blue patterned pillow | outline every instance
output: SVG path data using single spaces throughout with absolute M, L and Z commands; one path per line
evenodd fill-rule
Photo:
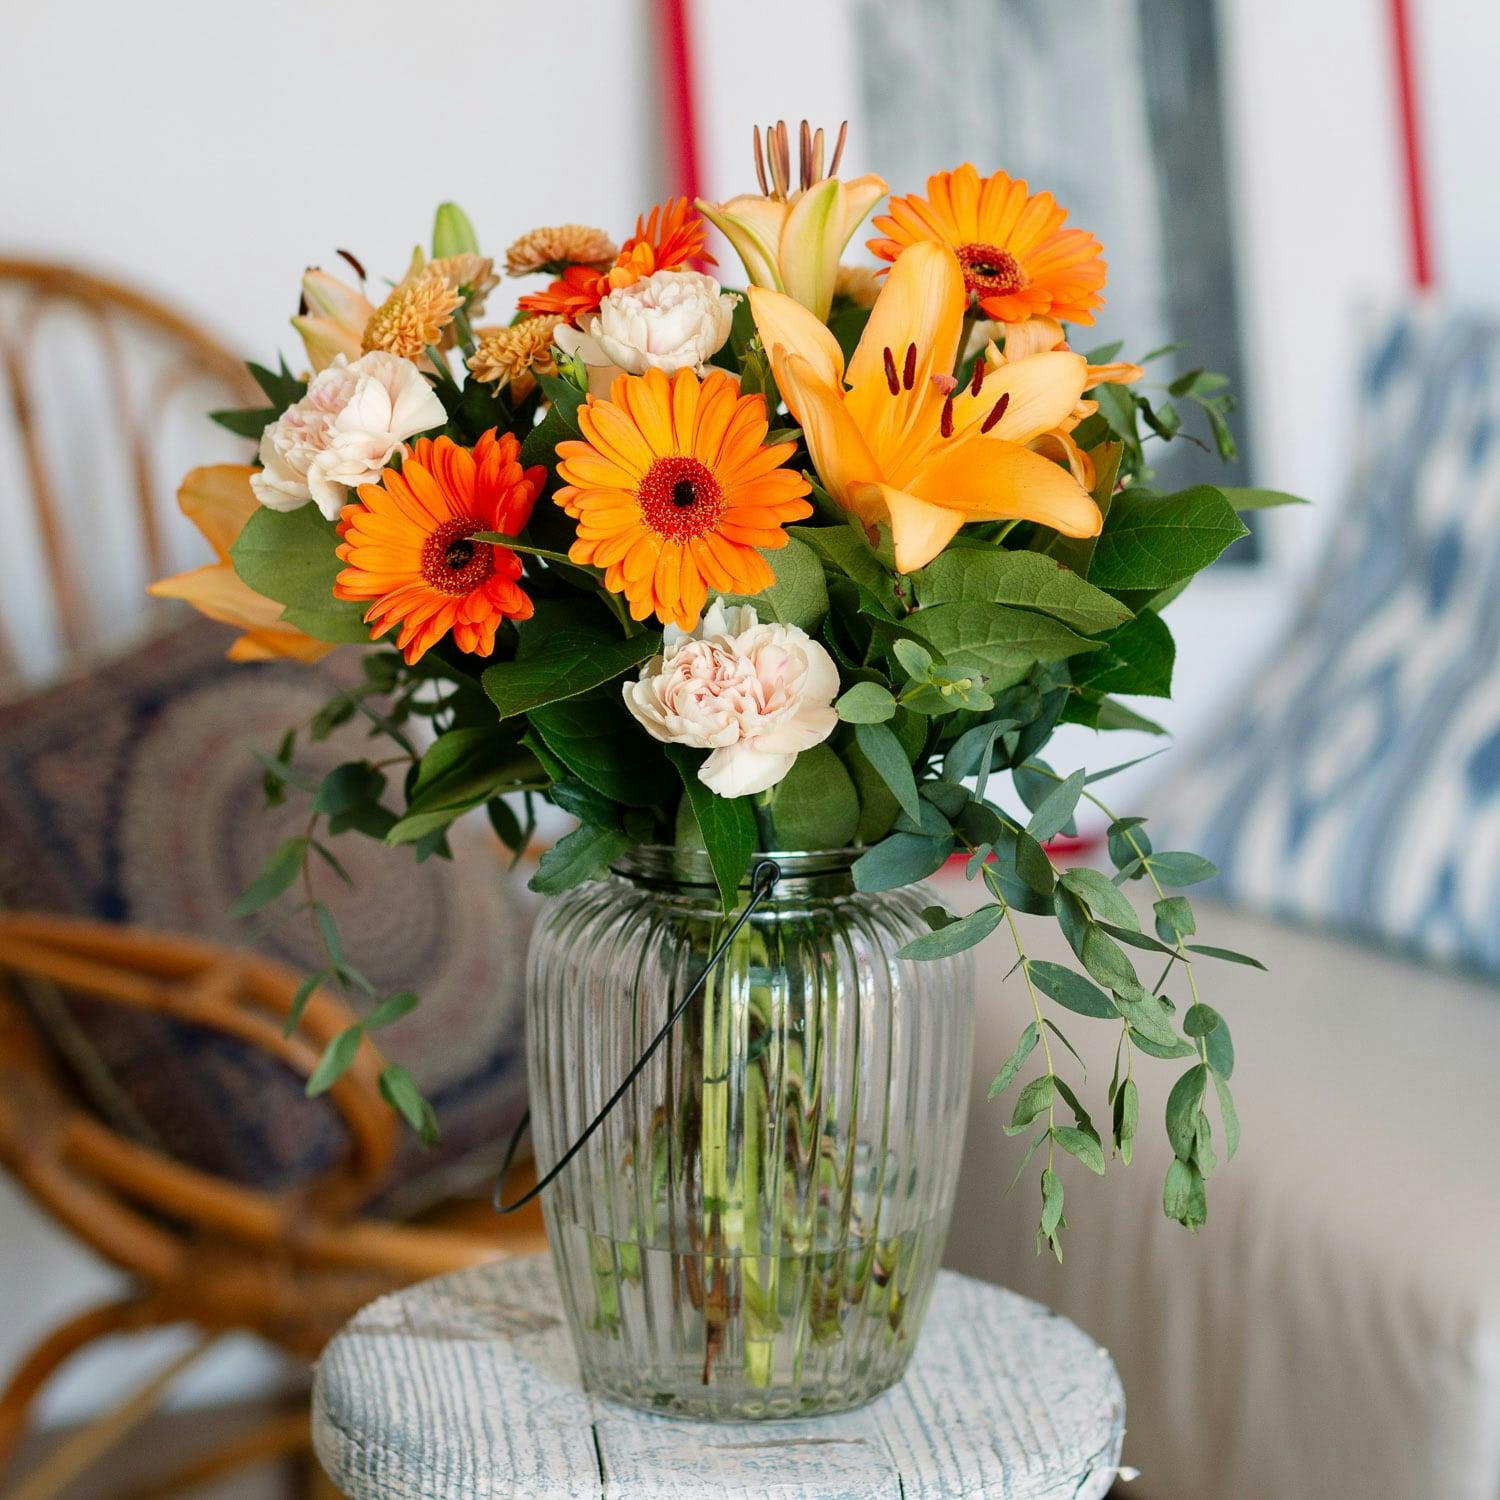
M 1291 630 L 1232 715 L 1173 780 L 1157 840 L 1201 851 L 1220 866 L 1219 893 L 1248 906 L 1369 935 L 1415 951 L 1500 973 L 1500 327 L 1474 318 L 1428 313 L 1403 316 L 1372 352 L 1361 390 L 1366 430 L 1354 490 L 1318 579 Z

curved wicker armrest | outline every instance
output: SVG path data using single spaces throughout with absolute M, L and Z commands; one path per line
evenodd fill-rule
M 10 1058 L 8 1070 L 18 1074 L 0 1092 L 12 1105 L 0 1111 L 0 1148 L 27 1178 L 44 1154 L 57 1167 L 73 1166 L 133 1199 L 173 1216 L 249 1240 L 286 1243 L 310 1218 L 345 1215 L 370 1196 L 390 1169 L 400 1126 L 379 1092 L 380 1061 L 372 1048 L 366 1046 L 327 1096 L 348 1129 L 349 1149 L 344 1159 L 294 1195 L 274 1196 L 230 1184 L 120 1136 L 53 1088 L 46 1089 L 37 1069 Z M 321 991 L 311 998 L 297 1033 L 288 1039 L 281 1031 L 300 981 L 286 970 L 255 955 L 190 939 L 39 913 L 0 913 L 0 981 L 53 985 L 96 999 L 218 1030 L 276 1058 L 303 1076 L 311 1074 L 325 1044 L 356 1019 L 337 999 Z M 55 1173 L 48 1198 L 63 1196 L 63 1173 Z M 54 1201 L 53 1206 L 71 1221 L 76 1216 Z

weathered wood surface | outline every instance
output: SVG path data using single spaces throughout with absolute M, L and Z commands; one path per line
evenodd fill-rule
M 830 1417 L 778 1422 L 708 1424 L 648 1415 L 597 1400 L 582 1389 L 549 1258 L 536 1256 L 479 1266 L 414 1287 L 371 1304 L 327 1347 L 318 1367 L 313 1399 L 314 1440 L 325 1469 L 350 1500 L 732 1500 L 956 1500 L 1097 1500 L 1116 1478 L 1124 1424 L 1123 1392 L 1109 1355 L 1067 1321 L 1029 1300 L 957 1274 L 942 1272 L 911 1368 L 898 1386 L 861 1410 Z

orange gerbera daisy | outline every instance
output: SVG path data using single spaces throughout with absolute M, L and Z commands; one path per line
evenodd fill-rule
M 696 259 L 713 265 L 715 259 L 705 252 L 706 230 L 702 219 L 691 212 L 691 201 L 684 196 L 653 208 L 648 218 L 639 216 L 635 233 L 621 246 L 612 266 L 602 271 L 592 265 L 572 265 L 544 291 L 519 298 L 518 307 L 527 312 L 559 315 L 573 324 L 595 310 L 606 295 L 662 270 L 677 269 Z
M 337 556 L 348 565 L 337 577 L 333 592 L 340 599 L 374 600 L 364 618 L 375 640 L 400 622 L 397 644 L 411 665 L 450 631 L 461 651 L 490 655 L 502 619 L 525 620 L 533 614 L 533 603 L 518 584 L 523 567 L 517 554 L 502 546 L 469 540 L 474 533 L 492 531 L 515 537 L 525 528 L 545 477 L 544 467 L 520 468 L 518 441 L 510 433 L 497 438 L 493 428 L 469 451 L 445 437 L 417 440 L 399 472 L 387 468 L 378 484 L 359 486 L 359 502 L 343 507 Z
M 774 574 L 758 550 L 785 546 L 784 524 L 810 516 L 807 479 L 781 466 L 795 450 L 795 443 L 764 444 L 768 424 L 763 396 L 739 394 L 737 383 L 723 371 L 711 371 L 702 381 L 688 368 L 670 378 L 654 368 L 642 376 L 618 376 L 606 401 L 591 397 L 577 415 L 585 440 L 558 444 L 558 473 L 565 482 L 554 498 L 579 524 L 569 559 L 603 568 L 608 590 L 626 595 L 633 619 L 651 615 L 689 630 L 697 623 L 710 592 L 755 594 L 774 584 Z
M 1100 243 L 1085 230 L 1063 227 L 1067 214 L 1048 191 L 1030 195 L 1027 183 L 999 171 L 982 181 L 974 165 L 966 163 L 954 171 L 935 174 L 928 179 L 927 196 L 891 196 L 888 214 L 877 216 L 872 223 L 887 237 L 868 241 L 869 250 L 891 262 L 909 245 L 929 239 L 945 243 L 957 254 L 967 290 L 988 317 L 1011 324 L 1039 316 L 1092 325 L 1107 271 Z

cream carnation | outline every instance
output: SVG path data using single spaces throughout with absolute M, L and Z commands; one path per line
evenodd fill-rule
M 692 271 L 664 270 L 608 294 L 582 329 L 558 328 L 554 341 L 569 354 L 578 354 L 589 368 L 591 390 L 606 395 L 610 381 L 619 373 L 641 374 L 653 367 L 669 374 L 690 367 L 701 374 L 706 363 L 728 340 L 737 296 L 724 292 L 712 277 Z
M 259 502 L 276 511 L 291 511 L 312 500 L 327 519 L 335 519 L 353 487 L 375 480 L 408 438 L 445 423 L 445 410 L 426 379 L 411 362 L 383 352 L 370 352 L 350 363 L 342 353 L 313 377 L 305 395 L 264 431 L 258 455 L 262 468 L 250 481 Z
M 712 750 L 697 775 L 717 795 L 732 798 L 765 791 L 786 777 L 799 753 L 828 739 L 839 721 L 831 703 L 840 690 L 837 668 L 826 650 L 796 625 L 761 623 L 753 606 L 727 606 L 717 599 L 692 634 L 667 625 L 664 652 L 643 666 L 639 680 L 624 684 L 625 704 L 651 735 L 660 741 Z

